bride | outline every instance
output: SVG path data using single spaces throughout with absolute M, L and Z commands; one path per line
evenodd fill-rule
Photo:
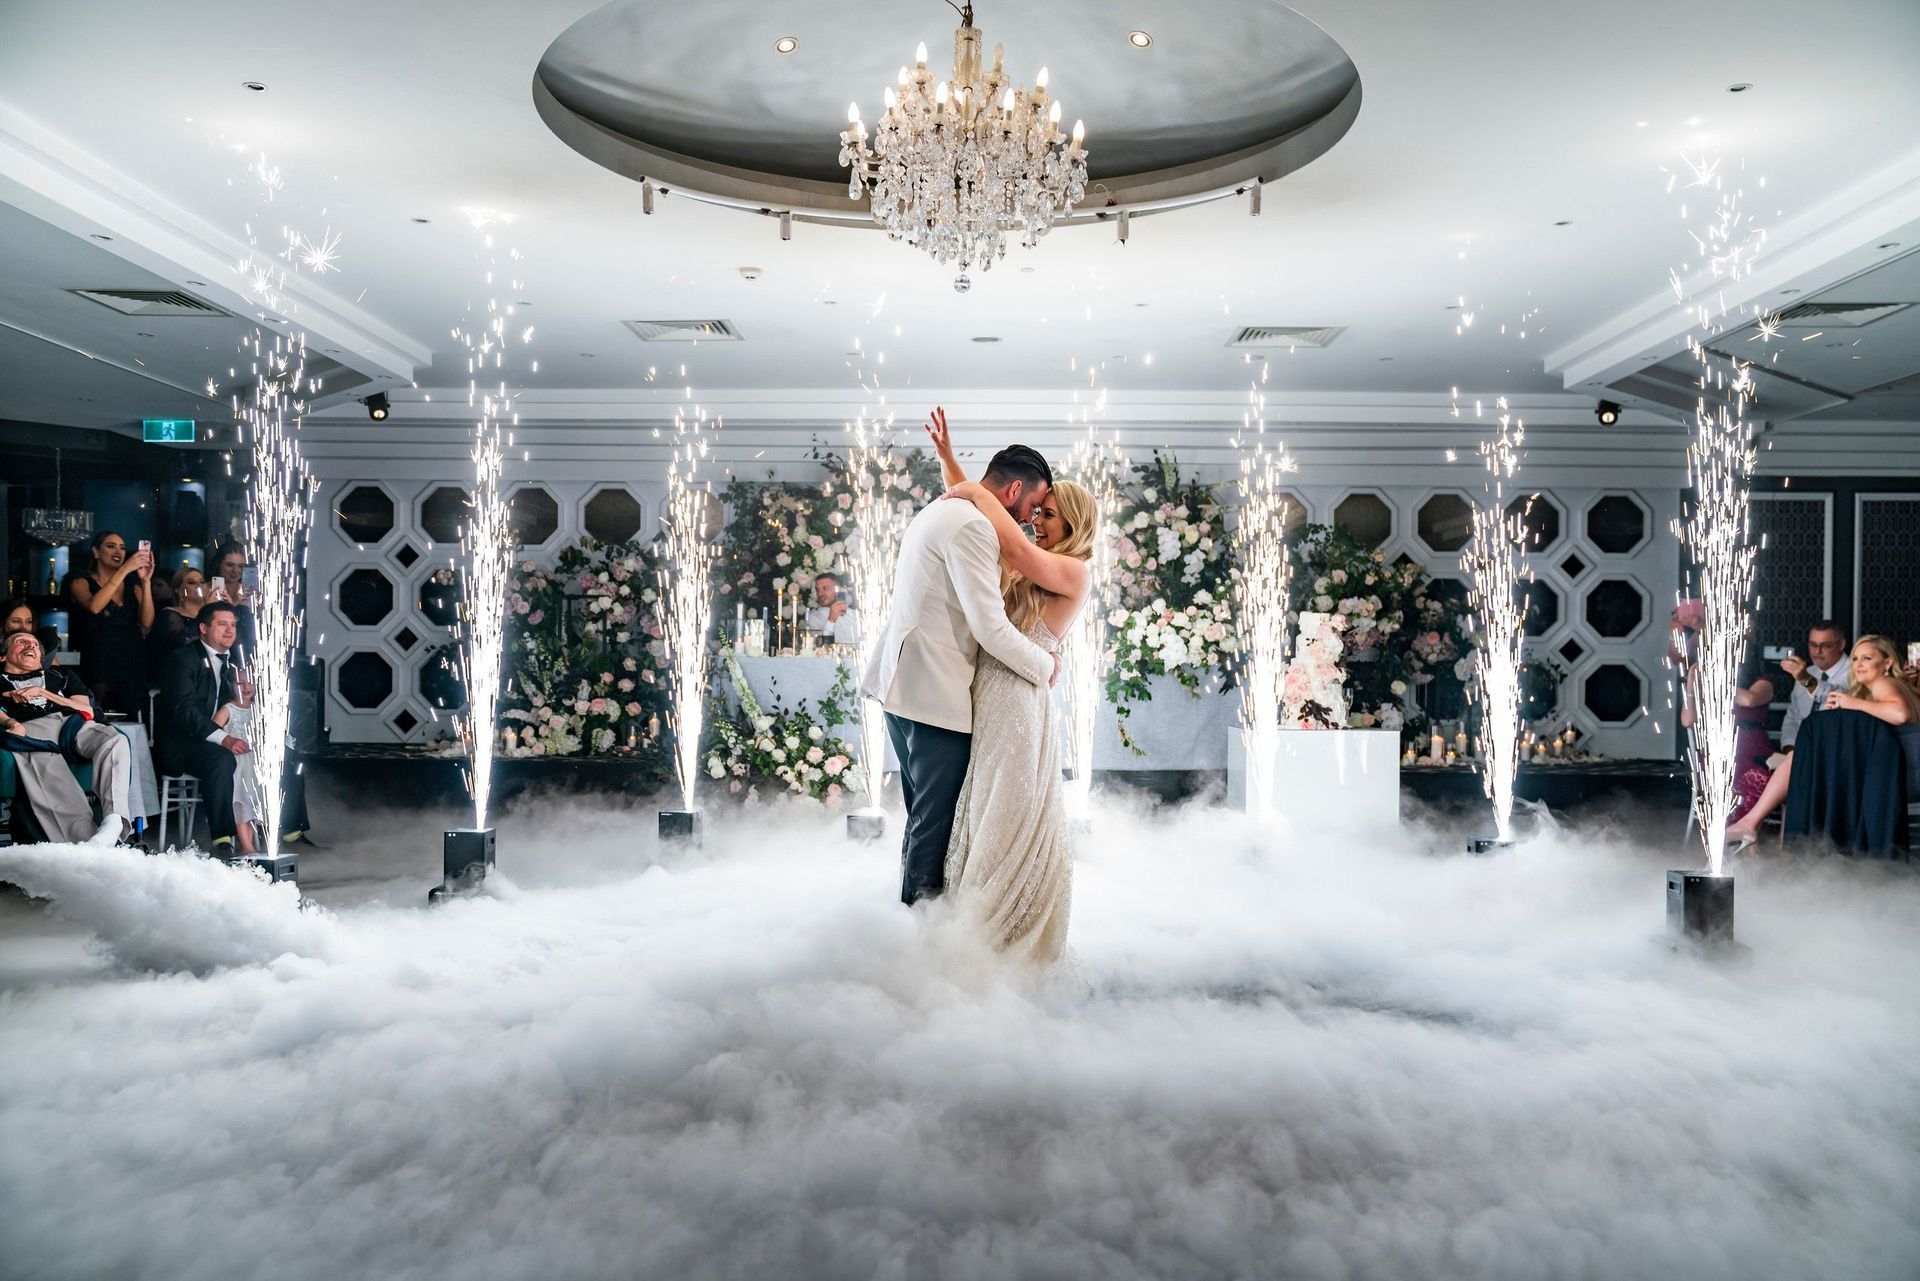
M 1071 885 L 1071 852 L 1058 756 L 1058 734 L 1048 687 L 1032 683 L 982 651 L 971 690 L 974 729 L 968 768 L 959 797 L 945 868 L 946 891 L 994 947 L 1012 956 L 1047 965 L 1061 957 L 1067 934 Z M 1096 506 L 1083 486 L 1058 481 L 1035 511 L 1031 539 L 988 489 L 967 480 L 953 451 L 944 411 L 936 408 L 927 427 L 948 486 L 945 500 L 971 501 L 993 522 L 1002 554 L 1002 598 L 1012 625 L 1045 649 L 1056 652 L 1087 597 L 1090 580 L 1088 565 L 1098 527 Z

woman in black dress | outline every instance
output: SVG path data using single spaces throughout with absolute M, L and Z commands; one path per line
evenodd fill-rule
M 151 551 L 130 552 L 123 537 L 112 531 L 102 531 L 92 541 L 92 565 L 87 572 L 69 577 L 67 590 L 75 620 L 75 636 L 81 655 L 80 678 L 92 691 L 94 708 L 134 714 L 145 707 L 147 659 L 144 636 L 155 620 L 150 583 L 154 564 Z
M 173 600 L 170 604 L 158 610 L 147 638 L 149 662 L 148 673 L 149 688 L 160 686 L 160 675 L 169 656 L 175 651 L 199 639 L 197 618 L 206 599 L 207 583 L 203 572 L 189 566 L 176 571 L 170 582 Z

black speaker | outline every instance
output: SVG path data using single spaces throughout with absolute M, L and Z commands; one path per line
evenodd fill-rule
M 296 661 L 293 666 L 290 696 L 290 729 L 295 750 L 305 752 L 316 750 L 328 742 L 325 715 L 324 683 L 324 660 Z
M 197 547 L 208 543 L 210 530 L 207 505 L 203 494 L 196 489 L 177 487 L 171 491 L 165 530 L 165 540 L 169 545 L 183 547 Z

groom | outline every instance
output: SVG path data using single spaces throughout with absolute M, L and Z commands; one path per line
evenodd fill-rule
M 944 891 L 944 862 L 971 748 L 972 716 L 971 688 L 978 651 L 982 648 L 1034 685 L 1051 684 L 1059 671 L 1059 658 L 1021 635 L 1008 620 L 1000 593 L 1000 555 L 993 524 L 971 503 L 934 501 L 914 517 L 901 541 L 886 632 L 863 676 L 862 694 L 882 701 L 890 740 L 898 759 L 907 818 L 903 850 L 902 900 L 909 905 Z M 1015 444 L 994 455 L 981 482 L 1018 522 L 1027 522 L 1047 497 L 1053 478 L 1044 457 L 1030 447 Z

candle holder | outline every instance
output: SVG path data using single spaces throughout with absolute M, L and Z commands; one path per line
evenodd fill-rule
M 1734 941 L 1734 877 L 1698 871 L 1669 870 L 1666 877 L 1668 934 L 1698 944 L 1712 946 L 1731 945 Z
M 430 905 L 436 905 L 453 896 L 475 893 L 495 864 L 495 829 L 446 829 L 443 835 L 443 883 L 429 891 L 428 900 Z
M 682 844 L 696 846 L 702 845 L 702 810 L 663 810 L 658 812 L 658 835 L 662 844 Z

